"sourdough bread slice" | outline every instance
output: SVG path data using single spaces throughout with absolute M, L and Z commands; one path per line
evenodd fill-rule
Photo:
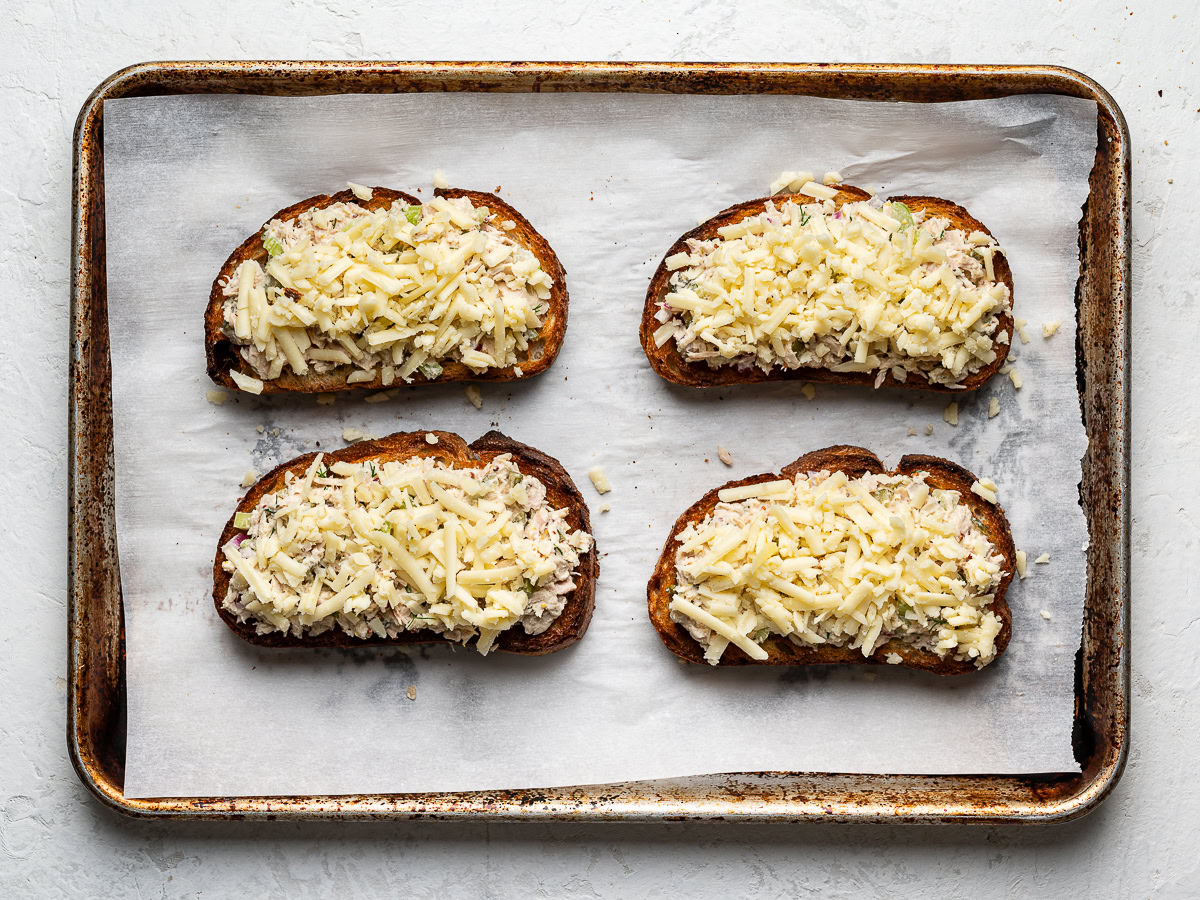
M 531 346 L 530 358 L 512 366 L 492 368 L 478 374 L 459 361 L 441 360 L 442 372 L 432 380 L 419 372 L 413 373 L 412 384 L 483 381 L 504 382 L 532 377 L 550 367 L 560 350 L 565 334 L 569 300 L 563 267 L 550 245 L 525 217 L 495 194 L 459 189 L 436 189 L 434 194 L 447 199 L 468 198 L 475 207 L 484 206 L 516 226 L 505 235 L 534 254 L 554 283 L 550 289 L 549 310 L 543 318 L 538 338 Z M 229 371 L 234 370 L 251 377 L 259 377 L 239 352 L 239 345 L 225 332 L 223 288 L 242 262 L 251 259 L 264 266 L 269 258 L 260 229 L 237 248 L 224 263 L 213 284 L 203 320 L 208 375 L 215 383 L 233 389 L 238 389 Z M 357 389 L 374 390 L 405 385 L 400 381 L 384 386 L 380 372 L 370 381 L 347 383 L 346 378 L 355 368 L 341 365 L 327 373 L 297 375 L 288 368 L 276 379 L 264 380 L 262 393 L 324 393 Z M 412 206 L 423 202 L 413 195 L 383 187 L 373 187 L 371 200 L 362 200 L 349 190 L 312 197 L 277 212 L 267 221 L 291 219 L 307 211 L 328 207 L 340 202 L 357 204 L 372 211 L 391 207 L 397 200 Z
M 379 461 L 400 461 L 416 457 L 429 457 L 456 468 L 482 468 L 499 455 L 510 453 L 523 474 L 534 476 L 545 485 L 547 501 L 556 509 L 567 508 L 570 527 L 591 533 L 589 512 L 582 495 L 563 466 L 556 460 L 497 431 L 490 431 L 469 445 L 457 434 L 442 431 L 398 433 L 377 440 L 365 441 L 324 455 L 325 463 Z M 231 515 L 219 538 L 213 569 L 213 599 L 219 616 L 235 634 L 251 643 L 266 647 L 357 647 L 361 646 L 442 643 L 459 644 L 434 632 L 420 629 L 394 637 L 356 638 L 336 628 L 308 638 L 278 632 L 258 635 L 254 621 L 238 622 L 235 615 L 223 607 L 231 576 L 223 567 L 223 547 L 239 533 Z M 575 588 L 568 595 L 565 608 L 544 633 L 528 635 L 518 625 L 503 632 L 496 638 L 495 648 L 526 655 L 548 654 L 577 642 L 586 632 L 594 607 L 595 585 L 598 574 L 598 556 L 594 546 L 580 557 Z M 249 489 L 234 512 L 251 512 L 263 496 L 283 488 L 288 471 L 302 477 L 318 454 L 308 453 L 274 468 Z M 427 434 L 437 435 L 437 443 L 429 444 Z
M 767 473 L 733 481 L 711 490 L 679 517 L 671 531 L 647 587 L 649 618 L 669 651 L 689 662 L 706 664 L 703 647 L 680 625 L 671 619 L 669 606 L 676 579 L 675 560 L 679 534 L 690 524 L 700 522 L 717 507 L 719 490 L 820 471 L 841 471 L 853 479 L 869 473 L 911 475 L 917 472 L 927 472 L 926 483 L 932 487 L 957 491 L 1004 560 L 1005 575 L 989 608 L 1003 624 L 995 639 L 996 659 L 1003 653 L 1011 637 L 1013 615 L 1004 597 L 1015 572 L 1016 555 L 1009 525 L 1001 507 L 988 502 L 970 491 L 976 476 L 951 461 L 927 455 L 906 455 L 890 473 L 876 454 L 861 447 L 842 445 L 809 452 L 784 468 L 781 474 Z M 803 646 L 775 633 L 761 644 L 769 658 L 755 661 L 733 643 L 724 651 L 718 666 L 756 665 L 885 664 L 889 654 L 898 654 L 904 666 L 946 675 L 977 671 L 973 661 L 939 657 L 936 653 L 911 646 L 899 640 L 890 640 L 876 647 L 869 657 L 850 647 Z
M 836 372 L 826 368 L 806 367 L 793 369 L 774 367 L 765 372 L 756 366 L 741 370 L 731 364 L 712 368 L 704 361 L 688 361 L 679 353 L 674 338 L 659 346 L 655 345 L 654 334 L 660 323 L 655 317 L 661 302 L 669 292 L 672 273 L 667 267 L 666 258 L 688 251 L 688 239 L 709 240 L 719 237 L 718 229 L 764 212 L 769 200 L 779 204 L 790 200 L 799 204 L 818 202 L 806 195 L 784 193 L 748 201 L 730 207 L 680 237 L 665 254 L 649 284 L 640 325 L 640 341 L 654 372 L 670 382 L 692 387 L 717 387 L 730 385 L 782 381 L 800 381 L 874 386 L 878 372 Z M 959 393 L 979 388 L 998 372 L 1008 356 L 1014 324 L 1011 311 L 998 316 L 1000 323 L 995 336 L 1006 333 L 1008 342 L 996 345 L 997 357 L 993 362 L 964 378 L 954 386 L 932 383 L 918 373 L 910 373 L 905 381 L 900 381 L 889 371 L 880 386 Z M 913 213 L 924 211 L 927 218 L 942 217 L 949 219 L 953 227 L 966 231 L 991 232 L 961 206 L 943 199 L 921 196 L 895 196 L 885 201 L 905 203 Z M 837 208 L 849 203 L 869 200 L 871 195 L 856 187 L 839 183 L 831 187 L 838 192 L 832 200 Z M 993 261 L 996 280 L 1008 286 L 1011 298 L 1013 287 L 1012 272 L 1005 256 L 999 253 Z

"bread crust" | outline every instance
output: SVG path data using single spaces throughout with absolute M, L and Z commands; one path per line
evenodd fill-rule
M 687 250 L 688 239 L 708 240 L 718 237 L 718 229 L 763 212 L 768 201 L 780 204 L 786 201 L 813 202 L 814 198 L 798 194 L 785 193 L 743 202 L 730 207 L 680 237 L 665 254 L 649 284 L 640 325 L 640 338 L 643 349 L 654 371 L 667 381 L 691 387 L 719 387 L 729 385 L 798 380 L 812 382 L 874 386 L 879 372 L 835 372 L 825 368 L 805 367 L 796 369 L 774 368 L 765 373 L 755 365 L 742 372 L 734 366 L 710 367 L 705 361 L 687 362 L 679 352 L 674 340 L 667 341 L 661 348 L 655 345 L 653 334 L 661 324 L 655 317 L 661 301 L 669 291 L 671 272 L 666 269 L 666 258 Z M 1004 364 L 1010 349 L 1014 322 L 1011 311 L 1000 315 L 997 336 L 1002 332 L 1008 333 L 1008 342 L 997 346 L 997 357 L 992 363 L 952 386 L 931 383 L 916 373 L 910 373 L 907 381 L 899 381 L 888 371 L 881 386 L 955 393 L 977 389 L 987 382 Z M 969 232 L 976 230 L 991 234 L 990 230 L 962 207 L 949 201 L 933 197 L 901 195 L 889 198 L 887 202 L 903 202 L 914 212 L 924 210 L 931 217 L 946 217 L 957 227 Z M 839 208 L 846 203 L 869 200 L 870 195 L 862 189 L 844 184 L 830 186 L 838 191 L 832 202 Z M 1012 298 L 1013 278 L 1007 258 L 1001 254 L 995 257 L 993 264 L 997 280 L 1007 285 Z
M 838 445 L 807 453 L 783 468 L 781 474 L 766 473 L 732 481 L 710 491 L 678 518 L 666 541 L 647 588 L 649 618 L 670 652 L 691 663 L 707 664 L 702 646 L 680 625 L 670 619 L 669 603 L 675 580 L 675 559 L 678 535 L 687 525 L 700 522 L 717 506 L 719 490 L 823 470 L 840 471 L 853 478 L 870 473 L 909 475 L 924 470 L 930 487 L 957 490 L 976 518 L 985 524 L 988 536 L 1004 560 L 1005 574 L 989 608 L 1001 621 L 1002 627 L 995 640 L 996 658 L 1002 655 L 1011 638 L 1012 618 L 1005 596 L 1015 570 L 1015 551 L 1010 528 L 1001 506 L 989 503 L 969 490 L 976 477 L 966 469 L 948 460 L 928 455 L 905 455 L 890 473 L 876 454 L 862 447 Z M 765 661 L 754 660 L 731 643 L 720 659 L 719 666 L 764 665 L 886 664 L 886 657 L 894 652 L 902 658 L 900 665 L 944 675 L 958 675 L 978 670 L 970 660 L 941 659 L 935 653 L 892 640 L 878 646 L 868 658 L 860 650 L 847 647 L 803 647 L 780 635 L 772 634 L 762 645 L 769 655 Z
M 439 187 L 433 194 L 450 199 L 466 197 L 476 206 L 485 206 L 517 227 L 505 234 L 532 252 L 553 281 L 550 291 L 549 307 L 535 345 L 540 348 L 538 356 L 512 366 L 492 368 L 479 375 L 459 361 L 442 361 L 443 371 L 431 380 L 418 372 L 413 375 L 413 385 L 458 382 L 504 382 L 530 378 L 546 370 L 556 360 L 565 336 L 569 301 L 564 268 L 548 242 L 519 211 L 492 193 Z M 204 320 L 207 373 L 216 384 L 237 390 L 229 371 L 236 370 L 251 377 L 258 377 L 239 352 L 239 347 L 224 334 L 223 286 L 242 262 L 252 258 L 264 266 L 268 258 L 260 229 L 246 240 L 227 258 L 212 286 Z M 277 379 L 263 380 L 263 394 L 288 393 L 316 393 L 404 386 L 404 381 L 385 386 L 380 372 L 373 380 L 346 384 L 346 376 L 355 369 L 350 366 L 339 366 L 327 373 L 298 376 L 286 367 Z M 305 211 L 327 207 L 339 202 L 356 203 L 370 210 L 390 207 L 397 199 L 414 206 L 423 202 L 410 194 L 383 187 L 373 187 L 371 200 L 365 202 L 348 190 L 308 198 L 273 214 L 264 226 L 273 220 L 294 218 Z
M 446 431 L 396 433 L 377 440 L 365 441 L 325 454 L 325 462 L 400 461 L 416 457 L 429 457 L 459 468 L 482 468 L 499 455 L 509 453 L 524 474 L 535 476 L 545 485 L 547 500 L 556 508 L 567 508 L 570 527 L 591 533 L 589 512 L 584 498 L 563 466 L 556 459 L 493 430 L 468 445 L 460 436 Z M 257 634 L 254 621 L 240 622 L 222 605 L 232 576 L 222 568 L 224 556 L 221 548 L 237 534 L 232 514 L 221 533 L 213 566 L 213 598 L 218 614 L 234 633 L 253 644 L 265 647 L 351 647 L 442 643 L 463 646 L 429 630 L 419 629 L 394 637 L 355 638 L 336 628 L 312 637 L 297 637 L 289 633 Z M 598 574 L 598 555 L 594 544 L 580 559 L 575 588 L 568 594 L 565 608 L 544 633 L 529 635 L 518 625 L 498 635 L 494 648 L 517 654 L 540 655 L 563 649 L 581 639 L 589 626 L 594 607 L 595 585 Z M 246 492 L 235 512 L 251 512 L 263 496 L 284 486 L 286 472 L 302 475 L 317 456 L 315 451 L 290 460 L 265 475 Z M 429 444 L 425 436 L 431 433 L 438 437 L 437 444 Z

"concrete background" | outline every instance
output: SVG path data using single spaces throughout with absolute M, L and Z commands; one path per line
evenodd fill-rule
M 1200 589 L 1195 571 L 1200 503 L 1193 453 L 1200 396 L 1187 388 L 1196 370 L 1198 220 L 1189 204 L 1200 192 L 1200 72 L 1196 65 L 1200 5 L 1194 2 L 1076 3 L 1035 0 L 1002 3 L 790 2 L 485 3 L 293 0 L 90 3 L 81 0 L 0 0 L 0 416 L 9 486 L 0 514 L 0 542 L 11 554 L 0 609 L 0 893 L 7 897 L 355 897 L 464 895 L 473 897 L 804 896 L 863 898 L 936 895 L 951 897 L 1200 897 L 1200 796 L 1194 764 L 1200 714 L 1192 697 L 1199 686 Z M 987 62 L 1055 63 L 1082 70 L 1111 90 L 1129 118 L 1134 147 L 1134 380 L 1133 573 L 1135 609 L 1132 750 L 1123 781 L 1098 811 L 1078 822 L 1053 828 L 625 826 L 437 824 L 141 824 L 123 820 L 99 806 L 77 781 L 65 751 L 66 392 L 72 127 L 78 109 L 95 84 L 119 67 L 151 58 L 614 59 Z

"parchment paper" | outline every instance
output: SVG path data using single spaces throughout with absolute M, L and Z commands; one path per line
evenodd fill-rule
M 127 617 L 129 728 L 126 793 L 135 796 L 388 792 L 555 786 L 745 770 L 946 773 L 1076 771 L 1070 745 L 1073 663 L 1081 629 L 1086 531 L 1076 494 L 1085 439 L 1075 384 L 1073 292 L 1078 270 L 1077 227 L 1097 138 L 1093 102 L 1046 95 L 937 105 L 884 104 L 787 97 L 440 94 L 309 98 L 198 96 L 114 100 L 105 104 L 107 240 L 121 574 Z M 438 426 L 473 440 L 492 425 L 559 458 L 590 497 L 601 562 L 595 617 L 583 642 L 547 658 L 482 657 L 465 650 L 263 651 L 229 633 L 211 607 L 211 568 L 220 529 L 239 497 L 242 476 L 314 448 L 337 449 L 346 425 L 374 435 Z M 906 451 L 944 455 L 995 481 L 1032 574 L 1009 591 L 1015 634 L 1005 657 L 977 674 L 948 680 L 892 667 L 715 669 L 681 664 L 663 648 L 646 615 L 645 584 L 673 520 L 709 488 L 734 477 L 778 469 L 802 453 L 834 443 L 865 444 L 893 464 Z M 1029 320 L 1030 344 L 1016 343 L 1012 357 L 1026 384 L 1018 393 L 1004 376 L 960 400 L 959 426 L 943 423 L 943 396 L 820 386 L 811 402 L 793 384 L 702 392 L 674 387 L 653 375 L 638 345 L 637 326 L 648 278 L 676 236 L 735 201 L 758 197 L 784 169 L 839 170 L 848 183 L 960 201 L 995 232 L 1013 264 L 1017 315 Z M 354 180 L 429 194 L 436 167 L 456 186 L 500 191 L 548 237 L 569 272 L 570 322 L 562 355 L 546 375 L 514 386 L 485 386 L 482 412 L 467 404 L 462 387 L 404 389 L 391 401 L 233 398 L 221 406 L 208 402 L 201 325 L 211 281 L 229 252 L 279 208 Z M 585 475 L 591 465 L 603 464 L 614 486 L 605 514 Z M 1041 322 L 1063 319 L 1058 335 L 1043 339 Z M 718 441 L 734 455 L 731 469 L 717 461 Z

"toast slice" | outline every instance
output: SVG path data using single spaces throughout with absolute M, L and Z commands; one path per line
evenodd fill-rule
M 554 458 L 492 430 L 469 445 L 457 434 L 443 431 L 396 433 L 377 440 L 361 442 L 325 455 L 325 463 L 404 460 L 415 457 L 430 457 L 456 468 L 483 467 L 500 454 L 511 454 L 522 473 L 536 477 L 545 485 L 547 501 L 556 509 L 567 508 L 570 527 L 591 533 L 589 511 L 583 497 L 564 467 Z M 236 635 L 253 644 L 265 647 L 348 647 L 441 643 L 460 644 L 434 632 L 419 629 L 394 637 L 355 638 L 335 627 L 316 636 L 296 637 L 289 632 L 257 633 L 254 621 L 238 622 L 235 615 L 222 607 L 232 575 L 224 570 L 222 548 L 239 533 L 232 515 L 221 532 L 213 568 L 213 599 L 219 616 Z M 541 655 L 562 649 L 583 638 L 593 614 L 598 557 L 594 544 L 580 559 L 573 590 L 568 594 L 565 608 L 544 633 L 528 635 L 518 625 L 499 634 L 493 648 L 524 655 Z M 311 452 L 276 467 L 249 489 L 234 512 L 251 512 L 262 497 L 283 487 L 287 471 L 302 477 L 317 455 Z M 427 434 L 437 435 L 437 444 L 428 443 Z
M 1015 571 L 1016 553 L 1008 522 L 1001 507 L 987 502 L 970 490 L 975 478 L 972 473 L 948 460 L 926 455 L 905 455 L 890 473 L 876 454 L 861 447 L 841 445 L 810 452 L 782 469 L 781 475 L 767 473 L 729 482 L 710 491 L 678 518 L 668 537 L 647 588 L 649 618 L 669 651 L 688 662 L 706 664 L 703 647 L 680 625 L 670 618 L 669 604 L 675 583 L 677 536 L 690 524 L 702 521 L 718 504 L 718 494 L 721 489 L 765 482 L 814 471 L 841 471 L 853 479 L 870 473 L 910 475 L 919 471 L 927 472 L 926 483 L 935 488 L 955 490 L 981 523 L 1005 562 L 1005 574 L 988 609 L 1000 619 L 1002 626 L 995 639 L 996 659 L 1003 653 L 1011 638 L 1012 618 L 1005 596 Z M 726 649 L 717 666 L 756 665 L 886 664 L 887 655 L 897 653 L 906 667 L 925 670 L 941 675 L 954 675 L 977 671 L 973 661 L 939 657 L 936 653 L 893 640 L 880 644 L 869 657 L 850 647 L 802 646 L 774 633 L 761 644 L 769 658 L 755 661 L 733 644 Z
M 649 284 L 640 325 L 640 342 L 654 371 L 669 382 L 692 387 L 720 387 L 728 385 L 798 380 L 802 381 L 873 386 L 879 372 L 836 372 L 826 368 L 810 367 L 795 368 L 773 367 L 766 373 L 756 366 L 741 370 L 731 364 L 714 368 L 702 361 L 688 361 L 679 352 L 673 338 L 660 347 L 655 345 L 654 333 L 660 324 L 655 316 L 670 287 L 672 272 L 667 267 L 666 258 L 688 250 L 688 239 L 708 240 L 720 237 L 717 230 L 763 212 L 768 201 L 806 203 L 817 202 L 807 195 L 782 193 L 734 205 L 681 236 L 665 254 Z M 951 386 L 930 382 L 918 373 L 910 373 L 906 381 L 898 381 L 889 370 L 880 386 L 958 393 L 982 387 L 1004 364 L 1010 348 L 1014 322 L 1011 311 L 1000 315 L 996 336 L 1006 332 L 1008 342 L 996 345 L 997 359 Z M 913 213 L 925 210 L 926 218 L 945 217 L 958 229 L 992 233 L 961 206 L 939 198 L 920 196 L 895 196 L 885 201 L 905 203 Z M 837 193 L 833 200 L 837 209 L 847 203 L 869 200 L 871 195 L 859 188 L 844 184 L 831 185 Z M 1006 284 L 1012 297 L 1013 277 L 1007 258 L 1001 253 L 994 258 L 995 280 Z
M 565 271 L 549 243 L 516 209 L 492 193 L 439 187 L 433 194 L 448 199 L 467 197 L 474 206 L 485 206 L 516 226 L 505 235 L 531 252 L 539 261 L 543 270 L 553 279 L 547 314 L 543 316 L 538 338 L 531 346 L 530 358 L 513 366 L 491 368 L 477 374 L 460 361 L 443 360 L 441 373 L 432 379 L 419 372 L 413 373 L 411 384 L 481 381 L 504 382 L 533 377 L 549 367 L 560 351 L 565 334 L 569 298 L 565 282 Z M 251 377 L 258 377 L 225 331 L 223 286 L 243 261 L 252 259 L 265 266 L 268 257 L 260 229 L 237 248 L 224 263 L 213 284 L 203 323 L 208 376 L 218 385 L 237 390 L 229 371 L 234 370 Z M 287 369 L 276 379 L 264 380 L 262 393 L 322 393 L 360 389 L 371 390 L 405 385 L 399 378 L 393 385 L 384 385 L 378 372 L 373 380 L 347 384 L 346 377 L 353 369 L 349 366 L 340 366 L 325 374 L 310 372 L 302 377 Z M 355 203 L 369 210 L 387 209 L 396 201 L 419 206 L 423 201 L 409 194 L 384 187 L 373 187 L 371 200 L 362 200 L 349 190 L 309 198 L 277 212 L 267 221 L 291 219 L 307 211 L 331 206 L 340 202 Z

